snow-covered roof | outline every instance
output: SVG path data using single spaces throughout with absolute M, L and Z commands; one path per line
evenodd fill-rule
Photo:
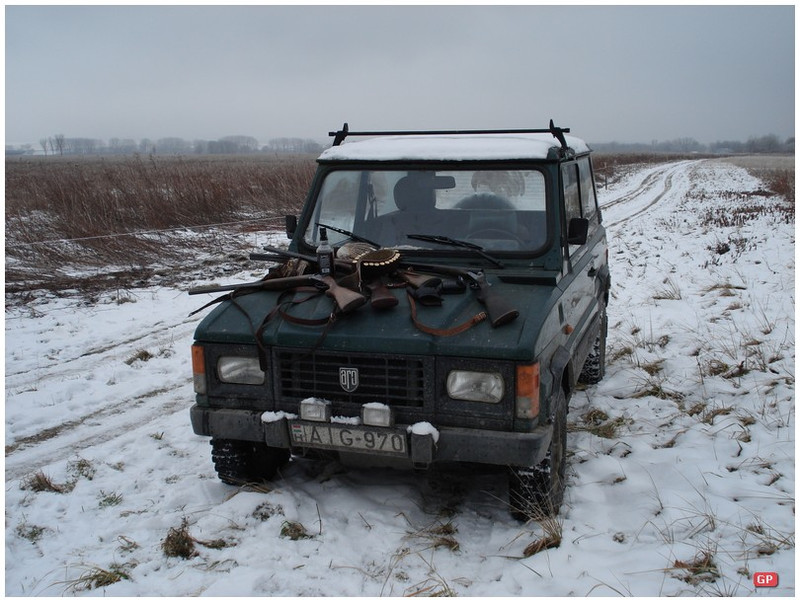
M 346 141 L 342 144 L 325 150 L 319 157 L 319 161 L 349 161 L 442 160 L 494 160 L 517 159 L 546 159 L 551 148 L 560 146 L 559 142 L 550 134 L 515 134 L 408 135 L 379 137 L 354 141 Z M 587 152 L 589 148 L 582 139 L 573 136 L 565 135 L 567 145 L 577 153 Z

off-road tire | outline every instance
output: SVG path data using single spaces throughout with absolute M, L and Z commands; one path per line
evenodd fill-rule
M 289 461 L 290 453 L 288 449 L 269 447 L 265 443 L 257 442 L 222 439 L 212 439 L 212 460 L 220 480 L 227 484 L 238 486 L 248 483 L 260 482 L 272 479 L 280 467 Z
M 607 317 L 604 313 L 602 320 L 601 330 L 595 340 L 582 368 L 578 381 L 583 384 L 596 384 L 602 381 L 605 375 L 606 350 L 607 328 Z
M 536 520 L 557 515 L 562 504 L 566 482 L 567 401 L 563 390 L 559 388 L 555 403 L 556 410 L 553 420 L 553 434 L 546 457 L 537 465 L 530 468 L 510 467 L 508 480 L 509 496 L 509 506 L 513 517 L 521 521 Z

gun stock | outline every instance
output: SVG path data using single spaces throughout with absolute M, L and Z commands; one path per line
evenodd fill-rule
M 375 309 L 384 309 L 393 307 L 398 304 L 398 299 L 392 294 L 387 286 L 381 280 L 375 280 L 367 285 L 370 291 L 370 299 L 371 307 Z
M 399 270 L 397 273 L 403 280 L 415 288 L 430 287 L 434 288 L 441 285 L 441 278 L 427 274 L 422 274 L 409 270 Z
M 497 327 L 509 323 L 518 317 L 519 311 L 515 309 L 501 296 L 494 293 L 483 272 L 472 272 L 464 268 L 444 265 L 433 265 L 404 263 L 403 267 L 414 269 L 422 269 L 453 276 L 461 276 L 469 280 L 477 289 L 477 298 L 486 308 L 492 326 Z M 408 270 L 402 270 L 398 273 L 408 273 Z
M 342 313 L 347 313 L 361 306 L 367 301 L 367 297 L 362 294 L 340 285 L 330 276 L 317 276 L 316 278 L 327 285 L 326 295 L 334 299 L 337 306 Z
M 491 323 L 493 327 L 497 327 L 509 323 L 518 317 L 519 311 L 510 306 L 501 295 L 495 294 L 483 273 L 478 273 L 469 273 L 470 278 L 474 281 L 478 288 L 477 295 L 478 300 L 485 306 Z

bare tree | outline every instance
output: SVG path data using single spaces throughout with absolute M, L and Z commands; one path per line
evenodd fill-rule
M 59 154 L 62 155 L 64 154 L 65 146 L 65 136 L 62 134 L 57 134 L 51 141 L 51 147 L 58 151 Z M 53 143 L 55 145 L 53 148 Z

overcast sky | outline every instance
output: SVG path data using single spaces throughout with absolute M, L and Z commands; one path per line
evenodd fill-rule
M 327 140 L 327 133 L 348 121 L 351 129 L 498 128 L 545 127 L 550 118 L 590 142 L 642 142 L 691 137 L 703 143 L 775 134 L 783 139 L 794 135 L 794 6 L 572 6 L 412 6 L 172 6 L 9 6 L 5 7 L 6 144 L 34 143 L 59 133 L 69 137 L 155 139 L 171 136 L 212 140 L 228 135 L 249 135 L 264 143 L 274 137 L 286 136 Z

